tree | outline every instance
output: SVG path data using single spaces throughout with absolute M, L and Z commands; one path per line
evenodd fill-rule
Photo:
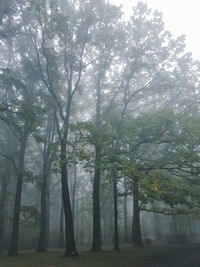
M 1 183 L 0 207 L 0 253 L 2 253 L 3 247 L 3 240 L 5 229 L 5 222 L 7 219 L 7 212 L 8 200 L 9 192 L 8 187 L 10 182 L 13 169 L 17 172 L 15 161 L 12 155 L 14 152 L 16 148 L 14 144 L 15 140 L 16 141 L 9 128 L 4 122 L 1 122 L 2 129 L 1 134 L 1 150 L 2 152 L 0 153 L 1 159 L 0 163 L 1 161 L 0 167 L 1 165 L 1 171 L 2 175 L 0 179 Z
M 198 191 L 198 177 L 199 168 L 198 165 L 199 156 L 197 147 L 199 142 L 198 138 L 199 124 L 198 119 L 184 116 L 175 114 L 169 111 L 158 114 L 152 114 L 144 115 L 133 120 L 120 120 L 115 126 L 117 130 L 121 149 L 118 150 L 117 169 L 122 177 L 128 177 L 132 180 L 129 190 L 133 192 L 134 201 L 133 204 L 134 209 L 133 216 L 133 236 L 135 245 L 141 245 L 142 243 L 139 216 L 140 210 L 149 210 L 146 206 L 148 203 L 152 203 L 156 200 L 162 201 L 171 207 L 177 206 L 174 210 L 174 214 L 179 213 L 188 213 L 192 206 L 195 208 L 198 203 L 199 196 Z M 155 208 L 154 211 L 160 212 L 166 214 L 172 214 L 169 208 Z M 178 209 L 178 204 L 184 206 Z
M 34 13 L 36 14 L 37 28 L 28 23 L 28 31 L 30 32 L 42 80 L 53 100 L 56 112 L 55 115 L 55 121 L 57 129 L 58 138 L 60 143 L 60 159 L 61 173 L 62 189 L 63 205 L 65 217 L 66 240 L 66 255 L 77 255 L 76 247 L 74 237 L 73 219 L 69 192 L 68 177 L 67 150 L 67 145 L 69 137 L 69 124 L 71 116 L 72 102 L 75 94 L 79 89 L 83 72 L 89 63 L 85 53 L 89 50 L 88 43 L 89 37 L 93 23 L 94 7 L 90 4 L 85 4 L 80 0 L 80 7 L 77 11 L 72 3 L 67 3 L 68 10 L 64 9 L 62 14 L 61 9 L 56 9 L 53 3 L 49 2 L 49 9 L 52 13 L 48 14 L 45 5 L 37 1 L 33 6 Z M 54 39 L 59 45 L 57 48 L 52 45 Z M 38 31 L 41 31 L 41 40 L 38 36 Z M 88 11 L 92 12 L 89 18 Z M 60 50 L 59 54 L 57 49 Z M 59 88 L 60 92 L 56 89 Z M 49 21 L 46 21 L 47 17 Z M 62 97 L 60 94 L 62 91 Z
M 13 222 L 12 237 L 10 249 L 8 254 L 14 255 L 18 253 L 18 244 L 19 222 L 20 210 L 22 189 L 24 172 L 24 163 L 25 151 L 27 143 L 27 140 L 33 126 L 34 115 L 33 106 L 33 101 L 31 96 L 30 96 L 26 86 L 23 82 L 10 76 L 10 77 L 5 76 L 4 72 L 1 77 L 3 82 L 4 83 L 9 85 L 16 89 L 17 89 L 17 93 L 21 93 L 21 99 L 18 98 L 15 103 L 9 102 L 12 101 L 12 98 L 8 100 L 9 104 L 12 103 L 12 109 L 7 110 L 1 118 L 5 121 L 15 129 L 18 140 L 20 145 L 19 152 L 19 159 L 17 169 L 18 174 L 17 175 L 17 185 L 15 197 L 15 204 Z M 17 104 L 17 111 L 14 110 L 16 104 Z
M 104 125 L 104 121 L 106 117 L 109 113 L 111 109 L 114 100 L 117 94 L 117 90 L 112 91 L 112 87 L 110 88 L 107 83 L 107 79 L 106 75 L 108 75 L 109 79 L 113 80 L 114 73 L 112 73 L 112 65 L 115 61 L 118 55 L 117 49 L 121 48 L 122 37 L 121 33 L 121 29 L 120 25 L 118 21 L 120 17 L 119 10 L 116 10 L 115 14 L 113 13 L 114 7 L 104 5 L 104 11 L 105 15 L 101 19 L 99 28 L 97 33 L 97 37 L 95 47 L 97 50 L 97 59 L 96 66 L 94 66 L 94 85 L 96 98 L 95 109 L 94 122 L 97 132 L 99 132 L 97 135 L 103 131 Z M 100 223 L 101 219 L 100 210 L 100 191 L 101 169 L 102 153 L 102 149 L 101 136 L 99 141 L 98 137 L 93 139 L 93 143 L 95 152 L 94 173 L 93 188 L 93 232 L 92 251 L 101 251 L 101 227 Z M 115 28 L 118 26 L 118 30 Z
M 118 251 L 119 249 L 119 242 L 118 225 L 118 198 L 117 191 L 118 193 L 117 186 L 117 178 L 115 174 L 113 176 L 113 188 L 114 204 L 114 249 Z
M 6 208 L 11 209 L 9 204 L 12 200 L 6 202 L 6 192 L 16 187 L 9 176 L 17 176 L 17 185 L 10 254 L 17 254 L 20 217 L 21 210 L 21 230 L 31 232 L 31 223 L 40 221 L 39 240 L 31 241 L 30 249 L 37 245 L 37 251 L 46 251 L 49 228 L 49 212 L 51 207 L 51 226 L 59 225 L 59 214 L 61 235 L 66 244 L 65 255 L 77 255 L 74 233 L 76 228 L 77 240 L 83 243 L 92 241 L 92 251 L 100 251 L 103 243 L 114 239 L 115 250 L 119 250 L 118 226 L 124 224 L 124 233 L 127 241 L 128 218 L 127 199 L 130 194 L 133 198 L 133 237 L 135 245 L 143 245 L 140 226 L 140 211 L 143 210 L 172 215 L 196 212 L 199 208 L 199 154 L 199 120 L 195 113 L 199 113 L 198 100 L 200 65 L 192 59 L 191 54 L 184 52 L 184 37 L 173 38 L 169 32 L 165 31 L 161 13 L 150 10 L 142 1 L 138 3 L 129 22 L 121 21 L 121 9 L 111 5 L 106 1 L 80 0 L 76 1 L 40 0 L 34 1 L 16 0 L 11 5 L 1 3 L 0 19 L 1 57 L 0 79 L 1 87 L 0 117 L 2 125 L 6 125 L 16 140 L 18 155 L 11 155 L 12 151 L 6 151 L 7 130 L 0 130 L 1 137 L 0 170 L 5 174 L 1 179 L 2 193 L 1 191 L 2 206 L 0 212 L 0 244 L 2 237 Z M 117 214 L 123 210 L 119 196 L 124 196 L 124 220 Z M 49 195 L 53 205 L 62 206 L 61 213 L 49 205 Z M 35 190 L 38 196 L 26 198 L 30 189 Z M 93 231 L 84 227 L 93 222 Z M 61 188 L 56 175 L 61 173 Z M 59 198 L 53 197 L 61 193 L 62 197 L 62 205 Z M 8 171 L 12 163 L 12 173 Z M 53 185 L 50 189 L 50 177 Z M 54 245 L 58 245 L 54 239 Z
M 24 166 L 25 152 L 27 144 L 28 136 L 35 130 L 35 126 L 37 119 L 35 100 L 37 89 L 33 94 L 34 87 L 36 81 L 30 77 L 30 67 L 29 69 L 25 67 L 27 56 L 21 53 L 20 57 L 16 57 L 17 59 L 13 61 L 12 69 L 10 68 L 2 68 L 0 76 L 1 82 L 5 88 L 1 88 L 4 90 L 6 96 L 1 104 L 4 108 L 0 118 L 2 120 L 8 125 L 18 140 L 19 145 L 19 149 L 18 164 L 16 164 L 17 174 L 17 183 L 15 197 L 13 223 L 11 243 L 9 253 L 13 255 L 18 253 L 18 244 L 19 226 L 20 210 L 22 189 L 24 173 Z M 16 47 L 19 45 L 17 38 L 14 39 Z M 31 74 L 33 74 L 33 70 L 31 70 Z M 8 61 L 9 66 L 11 62 Z M 24 72 L 24 67 L 26 70 Z M 29 80 L 25 78 L 30 78 Z
M 43 157 L 42 176 L 42 180 L 40 185 L 41 193 L 41 199 L 40 206 L 41 204 L 40 213 L 40 232 L 39 239 L 37 247 L 37 252 L 46 252 L 46 248 L 48 243 L 49 229 L 48 225 L 49 223 L 49 212 L 48 208 L 49 198 L 49 179 L 51 167 L 55 154 L 55 142 L 54 144 L 55 135 L 54 111 L 51 107 L 49 111 L 48 117 L 46 120 L 47 124 L 46 124 L 43 141 L 44 142 L 43 149 Z

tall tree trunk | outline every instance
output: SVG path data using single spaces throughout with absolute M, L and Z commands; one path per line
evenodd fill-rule
M 110 243 L 114 243 L 114 235 L 113 231 L 114 227 L 114 214 L 113 207 L 114 203 L 113 205 L 114 200 L 113 193 L 113 186 L 111 186 L 109 190 L 109 211 L 110 209 L 109 216 L 109 225 L 108 223 L 109 229 L 108 227 L 109 231 L 109 241 Z
M 49 182 L 48 185 L 48 189 L 46 197 L 46 204 L 47 216 L 46 221 L 47 219 L 46 232 L 46 244 L 47 248 L 49 247 L 50 237 L 50 201 L 49 186 Z
M 64 234 L 64 225 L 63 220 L 64 222 L 64 218 L 63 214 L 64 216 L 63 205 L 62 201 L 61 199 L 61 203 L 60 216 L 60 233 L 59 244 L 59 248 L 63 248 L 65 247 L 64 243 L 65 245 Z
M 74 175 L 73 179 L 74 178 L 73 182 L 72 197 L 72 212 L 74 218 L 75 215 L 75 209 L 76 199 L 76 195 L 77 179 L 77 166 L 75 163 L 73 166 Z
M 79 218 L 79 212 L 80 214 L 79 210 L 80 206 L 79 208 L 80 204 L 79 197 L 79 189 L 77 192 L 76 207 L 76 216 L 75 225 L 75 229 L 76 243 L 77 241 L 78 245 L 80 240 L 79 235 L 80 230 L 79 227 L 80 229 L 79 224 L 80 226 L 79 221 L 80 221 Z
M 2 249 L 3 249 L 2 245 L 3 239 L 4 228 L 5 216 L 5 210 L 7 197 L 8 189 L 8 185 L 10 176 L 10 163 L 9 165 L 6 161 L 5 173 L 2 179 L 1 189 L 0 206 L 0 254 L 2 253 Z M 7 166 L 8 164 L 9 166 Z
M 37 252 L 46 252 L 49 241 L 49 222 L 50 216 L 49 195 L 49 189 L 50 181 L 49 183 L 51 164 L 52 166 L 52 156 L 51 152 L 52 152 L 51 146 L 53 143 L 55 132 L 55 124 L 53 120 L 53 109 L 51 109 L 49 113 L 49 115 L 45 131 L 45 135 L 43 151 L 43 160 L 42 181 L 41 194 L 40 207 L 40 211 L 41 215 L 40 220 L 40 232 L 38 244 L 37 248 Z
M 127 182 L 125 177 L 124 179 L 124 190 L 125 194 L 124 199 L 124 204 L 123 202 L 124 206 L 124 242 L 127 243 L 129 242 L 128 235 L 128 218 L 127 203 L 127 197 L 126 193 L 127 189 L 127 184 L 126 184 Z
M 102 244 L 108 243 L 107 242 L 107 227 L 106 214 L 104 214 L 101 219 L 101 233 L 102 231 L 101 238 Z
M 43 167 L 43 177 L 41 193 L 41 197 L 40 206 L 41 206 L 40 211 L 40 232 L 39 239 L 36 252 L 46 252 L 47 246 L 47 214 L 47 197 L 48 191 L 47 193 L 48 187 L 47 189 L 48 171 L 48 167 L 46 158 L 44 156 Z
M 64 139 L 64 143 L 62 140 L 61 145 L 61 163 L 62 161 L 61 170 L 62 192 L 63 202 L 63 206 L 65 217 L 65 244 L 66 242 L 65 255 L 68 256 L 77 255 L 76 244 L 75 246 L 74 230 L 73 219 L 71 206 L 69 190 L 68 181 L 67 162 L 66 157 L 66 142 Z
M 119 244 L 118 227 L 118 207 L 117 190 L 117 183 L 115 175 L 114 174 L 113 188 L 114 204 L 114 249 L 118 251 L 119 251 L 120 247 L 119 249 Z
M 80 244 L 84 244 L 84 235 L 85 237 L 84 233 L 85 235 L 84 226 L 84 204 L 83 199 L 84 199 L 82 194 L 82 198 L 80 199 L 82 199 L 81 206 L 81 216 L 80 221 L 81 219 L 81 224 L 80 239 Z
M 24 170 L 24 163 L 25 151 L 27 142 L 28 134 L 26 134 L 21 138 L 20 145 L 19 162 L 18 169 L 17 184 L 15 197 L 14 210 L 14 214 L 12 226 L 12 231 L 11 242 L 9 250 L 9 255 L 17 255 L 18 253 L 18 249 L 19 229 L 20 212 L 21 206 L 21 198 L 23 182 Z
M 101 174 L 100 170 L 101 150 L 99 146 L 97 144 L 95 147 L 95 169 L 93 187 L 93 234 L 92 247 L 92 251 L 97 252 L 101 250 L 101 232 L 100 213 L 100 178 Z
M 141 234 L 140 216 L 140 210 L 138 198 L 138 187 L 136 183 L 134 185 L 133 205 L 133 213 L 132 230 L 132 240 L 134 245 L 137 246 L 143 246 L 143 244 Z

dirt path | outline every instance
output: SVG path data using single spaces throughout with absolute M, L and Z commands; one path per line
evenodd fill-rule
M 147 262 L 144 266 L 145 267 L 200 267 L 200 244 L 193 244 L 189 245 L 182 245 L 170 247 L 169 252 L 166 256 L 164 256 L 158 257 Z

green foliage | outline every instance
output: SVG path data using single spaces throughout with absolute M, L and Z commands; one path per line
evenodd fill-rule
M 41 109 L 34 100 L 32 93 L 29 89 L 27 84 L 22 80 L 15 77 L 16 75 L 12 70 L 8 69 L 1 69 L 0 80 L 5 87 L 8 92 L 8 103 L 6 104 L 7 108 L 1 114 L 1 119 L 5 121 L 8 125 L 13 126 L 21 135 L 25 131 L 32 133 L 36 131 L 36 127 L 39 123 L 39 116 Z M 3 103 L 0 105 L 5 106 Z
M 29 227 L 27 228 L 31 227 L 34 228 L 38 226 L 39 222 L 39 220 L 40 216 L 39 218 L 38 208 L 34 206 L 21 206 L 21 224 L 25 227 Z
M 91 170 L 94 166 L 95 153 L 94 152 L 94 147 L 99 147 L 101 150 L 101 157 L 105 159 L 105 163 L 104 161 L 99 162 L 99 167 L 101 166 L 102 170 L 104 170 L 108 168 L 106 166 L 108 159 L 111 155 L 108 156 L 108 150 L 112 151 L 111 148 L 112 143 L 115 136 L 113 132 L 111 130 L 111 125 L 103 125 L 105 126 L 99 125 L 97 126 L 95 123 L 91 122 L 86 122 L 82 123 L 79 123 L 76 125 L 71 126 L 71 128 L 76 134 L 80 140 L 79 144 L 77 146 L 75 151 L 74 149 L 70 155 L 69 153 L 68 160 L 69 163 L 74 161 L 75 163 L 78 159 L 82 163 L 84 167 L 87 171 L 91 171 Z
M 103 1 L 82 0 L 78 1 L 57 1 L 65 6 L 60 8 L 53 0 L 43 1 L 20 0 L 12 5 L 12 10 L 8 10 L 9 4 L 0 2 L 1 17 L 0 22 L 3 26 L 0 30 L 0 40 L 15 36 L 9 49 L 2 40 L 2 59 L 2 66 L 12 66 L 12 68 L 1 68 L 0 72 L 1 92 L 2 100 L 0 104 L 0 118 L 6 122 L 17 136 L 23 137 L 24 133 L 32 134 L 35 142 L 43 148 L 43 161 L 46 156 L 50 168 L 52 161 L 54 173 L 58 173 L 63 165 L 69 166 L 80 163 L 86 171 L 93 172 L 95 168 L 101 170 L 106 186 L 116 179 L 119 183 L 123 178 L 127 179 L 128 191 L 134 193 L 134 186 L 139 186 L 138 197 L 144 208 L 155 201 L 165 203 L 167 207 L 159 211 L 165 213 L 175 212 L 182 214 L 188 210 L 195 211 L 199 208 L 199 183 L 200 157 L 199 153 L 200 135 L 200 120 L 194 113 L 193 105 L 200 105 L 196 99 L 199 83 L 199 63 L 193 61 L 190 54 L 184 52 L 185 42 L 183 36 L 173 39 L 169 32 L 165 31 L 161 13 L 152 11 L 142 2 L 138 3 L 129 22 L 121 22 L 121 9 Z M 32 207 L 22 207 L 22 222 L 30 225 L 39 220 L 37 210 Z M 36 183 L 40 189 L 42 185 L 42 176 L 25 169 L 24 176 L 26 183 Z M 68 149 L 66 159 L 60 160 L 59 143 L 65 143 Z M 80 122 L 75 125 L 69 125 L 71 119 L 84 119 L 86 112 L 91 119 L 86 122 Z M 20 30 L 20 38 L 13 32 L 18 26 Z M 13 5 L 18 13 L 8 19 L 10 12 L 14 14 Z M 48 134 L 50 127 L 55 133 L 55 138 Z M 53 127 L 47 122 L 51 115 Z M 169 105 L 172 109 L 162 109 Z M 14 28 L 12 21 L 17 21 Z M 98 149 L 98 160 L 95 153 Z M 191 112 L 190 103 L 193 103 Z
M 40 175 L 35 175 L 33 172 L 33 171 L 26 169 L 24 171 L 24 182 L 26 183 L 30 183 L 35 184 L 33 183 L 38 183 L 38 180 L 39 182 L 41 178 Z
M 105 125 L 100 127 L 90 122 L 79 124 L 73 129 L 78 131 L 82 143 L 76 155 L 79 159 L 87 163 L 85 166 L 93 167 L 94 155 L 90 146 L 100 145 L 101 149 L 101 162 L 100 167 L 109 182 L 113 180 L 113 173 L 117 173 L 118 178 L 126 177 L 132 180 L 132 185 L 130 182 L 130 191 L 133 191 L 133 182 L 139 186 L 138 197 L 143 205 L 157 201 L 163 201 L 169 208 L 160 208 L 158 212 L 169 213 L 171 208 L 175 209 L 176 213 L 183 214 L 191 213 L 199 207 L 200 199 L 200 184 L 198 180 L 200 159 L 199 154 L 200 132 L 200 120 L 196 117 L 185 114 L 176 114 L 171 110 L 163 110 L 161 113 L 154 113 L 144 114 L 132 119 L 120 119 L 111 120 Z
M 173 208 L 178 205 L 183 205 L 183 211 L 185 206 L 185 212 L 187 213 L 189 209 L 198 207 L 200 199 L 199 188 L 197 185 L 193 186 L 191 181 L 187 181 L 186 179 L 174 177 L 169 175 L 168 173 L 156 170 L 157 171 L 152 171 L 148 173 L 148 177 L 139 181 L 140 190 L 143 196 L 143 204 L 156 201 L 162 201 L 166 204 Z M 181 208 L 179 211 L 180 212 Z

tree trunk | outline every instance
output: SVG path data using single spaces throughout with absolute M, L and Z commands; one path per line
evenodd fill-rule
M 101 219 L 101 238 L 102 244 L 108 243 L 107 242 L 107 227 L 106 214 L 104 214 Z
M 72 212 L 74 218 L 75 215 L 75 211 L 76 199 L 76 195 L 77 179 L 77 166 L 75 163 L 73 167 L 74 173 L 73 187 L 72 192 Z
M 109 229 L 108 227 L 109 233 L 109 241 L 110 243 L 114 243 L 114 235 L 113 231 L 114 227 L 114 214 L 113 207 L 114 203 L 113 205 L 114 200 L 113 191 L 113 186 L 111 186 L 109 190 L 109 211 L 110 209 L 109 216 L 109 225 L 108 223 Z
M 63 214 L 64 216 L 63 207 L 62 201 L 61 199 L 61 203 L 60 216 L 60 237 L 59 244 L 59 248 L 64 248 L 65 241 L 64 238 L 64 226 L 63 221 L 64 217 Z
M 66 144 L 65 142 L 61 142 L 61 163 L 62 161 L 61 170 L 62 192 L 63 202 L 63 206 L 65 217 L 65 240 L 66 244 L 65 253 L 66 256 L 70 256 L 77 255 L 76 244 L 75 246 L 74 230 L 73 219 L 71 206 L 69 190 L 68 182 L 68 178 L 66 154 Z
M 46 228 L 46 244 L 47 248 L 49 247 L 50 237 L 50 201 L 49 186 L 49 182 L 48 185 L 47 193 L 46 198 L 46 208 L 47 212 L 46 223 L 47 223 Z
M 143 244 L 141 234 L 140 217 L 140 211 L 138 197 L 138 187 L 136 183 L 134 186 L 133 204 L 133 214 L 132 231 L 132 240 L 134 245 L 139 247 L 143 246 Z
M 80 214 L 79 209 L 79 205 L 80 207 L 79 201 L 80 203 L 79 198 L 79 191 L 77 191 L 76 207 L 76 214 L 75 227 L 75 231 L 76 241 L 79 245 L 80 241 L 79 243 L 80 240 L 79 235 L 80 230 L 79 223 L 80 219 L 79 221 L 79 212 Z
M 101 151 L 99 146 L 97 144 L 95 147 L 95 153 L 96 151 L 95 158 L 95 169 L 93 187 L 93 234 L 92 247 L 92 251 L 97 252 L 101 250 L 101 234 L 100 215 L 100 174 L 101 176 L 100 167 Z
M 7 198 L 8 186 L 10 175 L 10 168 L 5 168 L 5 173 L 3 178 L 2 179 L 1 191 L 0 206 L 0 254 L 2 253 L 2 249 L 3 249 L 2 245 L 4 229 L 5 213 L 6 202 Z M 6 164 L 7 166 L 7 163 Z
M 81 200 L 82 198 L 81 207 L 81 216 L 80 221 L 81 219 L 81 224 L 80 239 L 80 244 L 84 244 L 84 233 L 85 235 L 84 228 L 84 204 L 83 199 L 84 201 L 83 194 L 82 196 Z
M 124 199 L 124 242 L 127 243 L 129 242 L 128 235 L 128 218 L 127 203 L 127 195 L 125 194 Z M 124 178 L 124 192 L 126 193 L 127 189 L 126 180 L 126 178 Z
M 17 255 L 18 253 L 18 249 L 19 229 L 20 212 L 21 204 L 21 198 L 23 181 L 24 171 L 24 163 L 25 151 L 27 142 L 28 134 L 26 135 L 25 133 L 24 137 L 21 138 L 20 146 L 19 163 L 17 181 L 16 193 L 15 195 L 14 214 L 12 228 L 11 244 L 10 245 L 9 251 L 9 255 Z
M 44 158 L 43 167 L 43 177 L 41 193 L 41 198 L 40 207 L 41 205 L 40 212 L 40 232 L 39 239 L 36 252 L 46 252 L 47 246 L 47 218 L 48 220 L 47 214 L 47 198 L 48 190 L 47 186 L 48 174 L 48 169 L 47 162 L 46 158 Z
M 119 251 L 120 247 L 119 249 L 119 244 L 118 227 L 118 207 L 117 190 L 117 183 L 115 175 L 114 176 L 113 188 L 114 204 L 114 249 L 118 251 Z
M 55 124 L 53 120 L 53 109 L 51 109 L 49 113 L 49 115 L 45 131 L 45 138 L 43 150 L 43 161 L 42 182 L 41 194 L 40 207 L 40 211 L 41 215 L 40 220 L 40 232 L 38 244 L 37 248 L 37 252 L 46 252 L 49 241 L 49 226 L 50 212 L 49 197 L 50 173 L 52 162 L 52 157 L 51 153 L 52 151 L 51 146 L 53 143 L 55 132 Z

